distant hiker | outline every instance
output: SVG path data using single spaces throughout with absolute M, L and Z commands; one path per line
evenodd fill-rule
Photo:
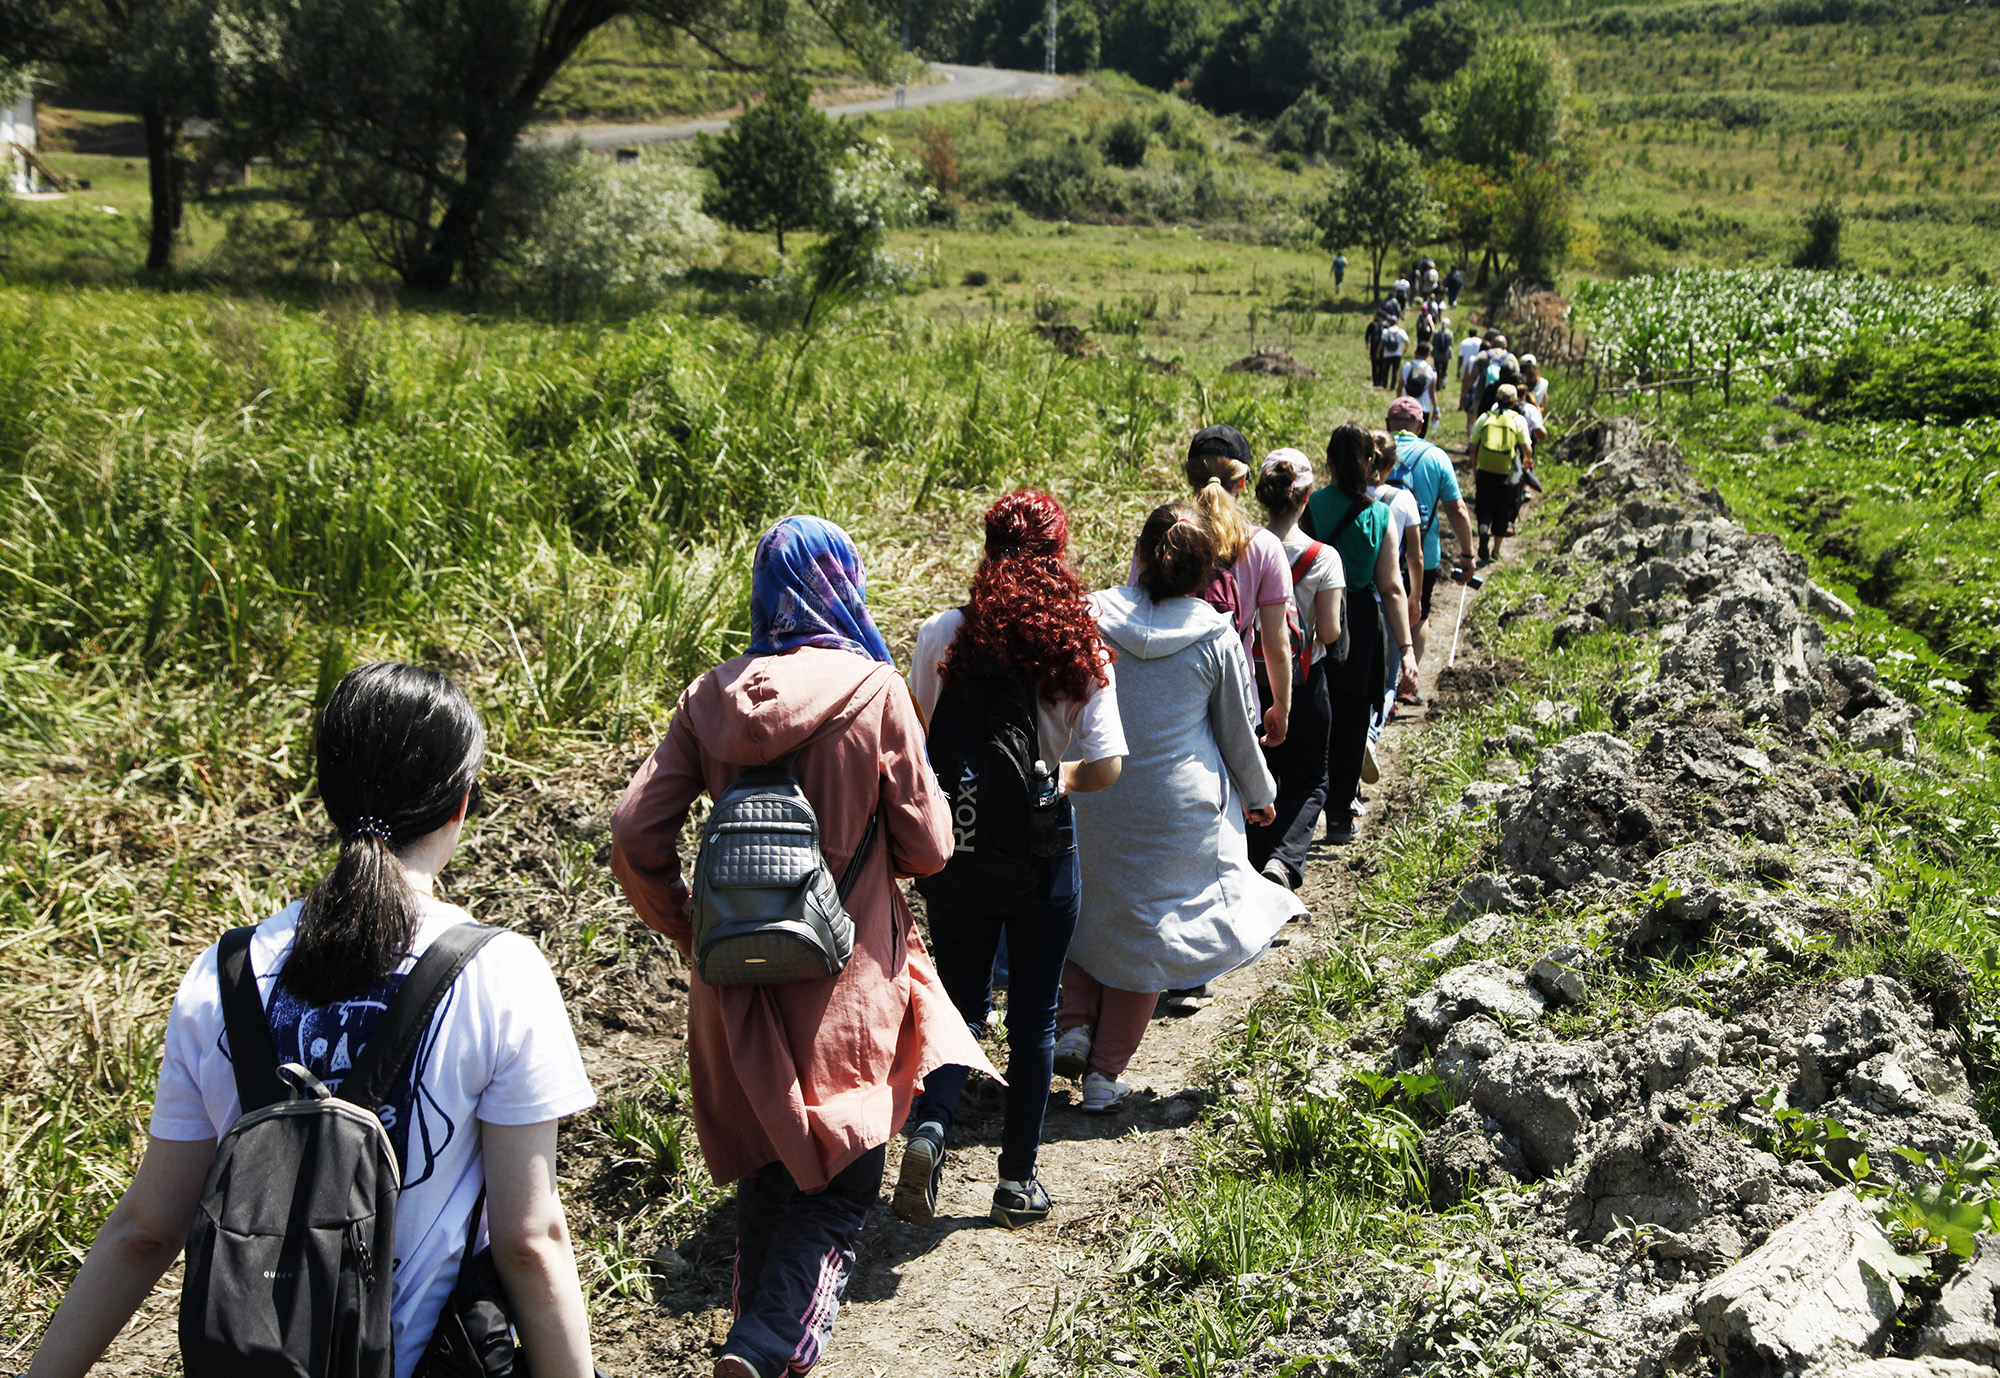
M 337 859 L 311 892 L 253 927 L 236 928 L 201 953 L 181 982 L 167 1021 L 147 1149 L 135 1177 L 95 1240 L 26 1372 L 40 1378 L 86 1373 L 187 1244 L 181 1299 L 182 1365 L 189 1374 L 330 1373 L 328 1353 L 344 1354 L 347 1372 L 408 1378 L 472 1296 L 494 1303 L 480 1337 L 506 1344 L 510 1318 L 538 1378 L 589 1378 L 593 1368 L 586 1310 L 556 1183 L 557 1122 L 594 1102 L 559 989 L 539 948 L 520 934 L 480 927 L 432 893 L 476 801 L 486 736 L 474 707 L 446 675 L 385 661 L 346 674 L 318 716 L 313 751 L 321 800 L 340 838 Z M 327 1203 L 345 1230 L 293 1210 L 293 1201 Z M 492 1251 L 472 1256 L 483 1220 Z
M 1533 404 L 1545 414 L 1547 413 L 1548 380 L 1541 371 L 1536 356 L 1529 354 L 1520 356 L 1522 401 Z
M 1525 419 L 1514 408 L 1518 397 L 1513 384 L 1498 385 L 1494 407 L 1480 416 L 1473 429 L 1471 446 L 1475 465 L 1475 509 L 1478 522 L 1479 563 L 1500 559 L 1504 538 L 1511 533 L 1517 515 L 1526 467 L 1532 460 L 1533 449 Z
M 854 545 L 840 528 L 815 517 L 793 516 L 776 523 L 758 542 L 753 562 L 749 651 L 701 675 L 682 693 L 665 740 L 639 769 L 612 816 L 612 868 L 641 920 L 673 941 L 690 963 L 687 1049 L 692 1113 L 704 1160 L 717 1184 L 736 1183 L 734 1322 L 714 1370 L 716 1378 L 765 1378 L 806 1372 L 823 1354 L 853 1268 L 856 1240 L 881 1187 L 888 1141 L 903 1122 L 922 1077 L 948 1064 L 993 1071 L 940 983 L 895 878 L 936 873 L 953 855 L 952 812 L 927 763 L 922 723 L 865 605 L 865 577 Z M 801 794 L 809 805 L 825 872 L 844 878 L 840 906 L 851 919 L 851 952 L 833 975 L 773 984 L 711 984 L 702 977 L 701 911 L 690 892 L 677 846 L 692 805 L 704 791 L 721 804 L 747 772 L 777 796 Z M 753 885 L 773 868 L 766 860 L 730 880 Z M 713 880 L 698 862 L 698 885 Z
M 1125 750 L 1110 662 L 1084 592 L 1067 562 L 1069 523 L 1055 498 L 1020 490 L 997 499 L 985 515 L 985 552 L 965 605 L 931 616 L 916 634 L 910 688 L 929 726 L 930 765 L 953 802 L 956 843 L 951 862 L 917 885 L 925 896 L 932 952 L 943 984 L 975 1039 L 983 1033 L 991 1006 L 993 960 L 1004 936 L 1009 959 L 1006 1025 L 1009 1047 L 1005 1114 L 991 1219 L 1015 1229 L 1047 1218 L 1052 1204 L 1035 1172 L 1052 1071 L 1062 970 L 1079 912 L 1080 874 L 1069 796 L 1115 784 Z M 903 1219 L 928 1226 L 935 1217 L 948 1137 L 969 1068 L 953 1065 L 930 1072 L 911 1115 L 893 1208 Z M 1037 780 L 1049 796 L 1045 804 L 1030 795 Z
M 1478 416 L 1480 391 L 1491 350 L 1490 341 L 1496 333 L 1490 330 L 1483 334 L 1470 334 L 1460 347 L 1460 410 L 1464 413 L 1468 440 Z
M 1387 637 L 1393 642 L 1403 675 L 1415 678 L 1406 603 L 1393 540 L 1389 538 L 1390 510 L 1366 495 L 1373 446 L 1367 431 L 1350 423 L 1336 428 L 1329 440 L 1327 454 L 1330 482 L 1313 495 L 1300 519 L 1300 529 L 1309 537 L 1330 543 L 1341 556 L 1346 584 L 1346 614 L 1350 648 L 1343 663 L 1327 667 L 1331 717 L 1326 839 L 1340 844 L 1355 836 L 1351 811 L 1368 747 L 1370 719 L 1386 676 Z
M 1427 358 L 1420 356 L 1403 365 L 1400 376 L 1400 394 L 1418 401 L 1428 422 L 1435 421 L 1438 414 L 1437 381 L 1433 366 Z
M 1452 375 L 1455 342 L 1449 317 L 1440 315 L 1432 340 L 1431 358 L 1437 386 L 1441 388 Z
M 1118 654 L 1117 704 L 1130 749 L 1117 785 L 1073 801 L 1084 884 L 1081 915 L 1065 969 L 1056 1072 L 1082 1078 L 1082 1111 L 1107 1114 L 1122 1107 L 1132 1090 L 1122 1079 L 1164 991 L 1202 987 L 1256 958 L 1285 923 L 1305 910 L 1293 893 L 1261 876 L 1249 863 L 1245 823 L 1271 824 L 1276 790 L 1243 705 L 1251 690 L 1237 632 L 1228 619 L 1196 595 L 1212 580 L 1217 560 L 1216 539 L 1200 510 L 1174 503 L 1150 513 L 1136 541 L 1137 585 L 1107 589 L 1093 596 L 1099 629 Z
M 1461 265 L 1455 264 L 1443 280 L 1443 284 L 1449 305 L 1454 308 L 1464 284 L 1465 276 Z
M 1314 477 L 1309 457 L 1295 449 L 1279 449 L 1265 457 L 1255 492 L 1268 517 L 1267 529 L 1280 540 L 1291 567 L 1296 620 L 1296 656 L 1306 662 L 1293 696 L 1288 732 L 1281 746 L 1264 748 L 1265 761 L 1276 781 L 1275 818 L 1269 825 L 1250 825 L 1248 837 L 1250 862 L 1266 876 L 1295 890 L 1302 884 L 1304 867 L 1318 821 L 1326 803 L 1330 702 L 1327 692 L 1327 652 L 1341 642 L 1344 570 L 1334 548 L 1311 539 L 1297 529 L 1298 519 L 1313 491 Z
M 1234 427 L 1218 424 L 1198 432 L 1191 441 L 1183 472 L 1215 543 L 1216 572 L 1201 596 L 1231 618 L 1241 639 L 1246 669 L 1254 683 L 1261 672 L 1272 702 L 1260 714 L 1253 713 L 1265 744 L 1276 747 L 1284 738 L 1293 691 L 1290 660 L 1285 644 L 1287 615 L 1292 603 L 1292 584 L 1283 545 L 1271 532 L 1248 521 L 1238 501 L 1251 469 L 1248 442 Z M 1135 583 L 1140 570 L 1136 554 L 1128 583 Z
M 1392 284 L 1392 292 L 1401 305 L 1407 306 L 1411 298 L 1411 283 L 1408 277 L 1400 276 Z
M 1369 363 L 1371 386 L 1383 387 L 1384 367 L 1381 352 L 1381 334 L 1392 319 L 1385 311 L 1377 311 L 1364 332 L 1364 343 Z
M 1332 260 L 1332 269 L 1337 291 L 1341 289 L 1344 283 L 1344 276 L 1348 265 L 1348 261 L 1344 253 L 1337 253 Z
M 1380 347 L 1384 366 L 1382 371 L 1384 376 L 1378 386 L 1394 388 L 1400 375 L 1403 354 L 1410 341 L 1409 333 L 1398 323 L 1392 322 L 1382 330 Z
M 1435 327 L 1434 317 L 1427 302 L 1417 313 L 1415 335 L 1415 356 L 1428 358 Z
M 1412 492 L 1388 481 L 1401 456 L 1389 432 L 1370 431 L 1371 450 L 1368 497 L 1388 507 L 1391 515 L 1389 534 L 1395 545 L 1399 576 L 1407 598 L 1413 599 L 1422 582 L 1421 513 Z M 1370 737 L 1379 736 L 1379 730 L 1387 725 L 1402 687 L 1401 657 L 1385 656 L 1384 681 Z M 1412 676 L 1408 688 L 1413 695 L 1416 691 L 1416 680 Z M 1411 660 L 1415 659 L 1414 640 L 1412 636 Z
M 1415 500 L 1422 520 L 1422 572 L 1420 600 L 1412 611 L 1413 657 L 1420 665 L 1425 651 L 1428 620 L 1441 565 L 1440 513 L 1449 518 L 1458 544 L 1457 564 L 1462 574 L 1470 575 L 1475 567 L 1471 525 L 1454 468 L 1443 450 L 1423 439 L 1423 417 L 1410 398 L 1398 398 L 1389 408 L 1386 424 L 1396 446 L 1399 458 L 1387 481 L 1408 490 Z M 1407 702 L 1422 703 L 1422 699 L 1412 685 L 1403 696 Z M 1413 588 L 1412 600 L 1419 597 Z

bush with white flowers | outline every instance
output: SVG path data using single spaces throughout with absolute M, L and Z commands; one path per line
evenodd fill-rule
M 542 159 L 529 180 L 531 202 L 525 214 L 522 236 L 512 255 L 522 272 L 560 307 L 573 308 L 584 299 L 609 291 L 656 292 L 677 278 L 718 241 L 717 224 L 701 210 L 701 185 L 695 168 L 665 158 L 618 163 L 587 153 L 577 141 Z

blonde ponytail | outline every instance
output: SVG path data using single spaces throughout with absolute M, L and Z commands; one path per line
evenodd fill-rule
M 1249 476 L 1247 467 L 1226 455 L 1212 454 L 1188 459 L 1186 467 L 1188 479 L 1196 491 L 1195 504 L 1213 532 L 1218 567 L 1227 567 L 1235 563 L 1250 542 L 1251 530 L 1230 488 Z

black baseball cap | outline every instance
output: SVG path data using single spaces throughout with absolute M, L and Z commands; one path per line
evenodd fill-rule
M 1188 452 L 1189 459 L 1215 454 L 1223 454 L 1247 467 L 1251 466 L 1251 452 L 1247 440 L 1236 428 L 1226 425 L 1214 425 L 1199 431 L 1191 440 Z

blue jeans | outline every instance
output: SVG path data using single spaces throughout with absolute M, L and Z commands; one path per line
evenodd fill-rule
M 1022 899 L 992 908 L 929 908 L 931 954 L 943 985 L 976 1038 L 983 1034 L 992 996 L 991 977 L 995 956 L 1004 934 L 1009 958 L 1007 1027 L 1009 1054 L 999 1176 L 1020 1182 L 1034 1175 L 1051 1081 L 1062 968 L 1080 912 L 1080 872 L 1068 800 L 1063 801 L 1062 851 L 1041 863 Z M 970 1068 L 949 1065 L 931 1072 L 910 1115 L 911 1124 L 938 1121 L 949 1129 Z
M 853 1269 L 858 1235 L 879 1193 L 886 1159 L 886 1146 L 876 1146 L 840 1172 L 819 1193 L 803 1193 L 781 1161 L 737 1181 L 737 1251 L 732 1302 L 734 1320 L 724 1349 L 750 1361 L 764 1375 L 803 1374 L 818 1361 L 830 1336 Z

